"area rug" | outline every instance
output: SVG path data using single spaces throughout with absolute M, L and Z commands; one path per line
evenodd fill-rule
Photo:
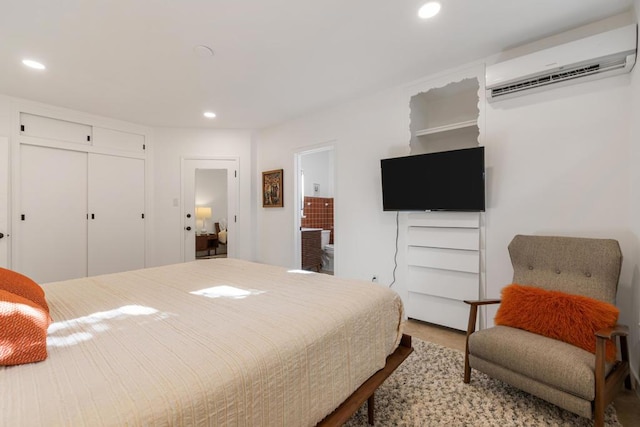
M 414 351 L 396 371 L 377 391 L 375 397 L 375 426 L 572 426 L 593 426 L 592 421 L 569 412 L 474 370 L 470 384 L 463 384 L 464 356 L 462 352 L 413 338 Z M 344 425 L 350 427 L 367 426 L 367 403 Z M 610 404 L 606 411 L 605 426 L 620 426 L 614 407 Z

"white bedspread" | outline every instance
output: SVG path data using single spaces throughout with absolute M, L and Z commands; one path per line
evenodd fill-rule
M 0 368 L 0 426 L 293 426 L 314 425 L 331 412 L 383 364 L 399 343 L 402 305 L 397 293 L 380 286 L 313 273 L 289 272 L 283 268 L 230 259 L 216 259 L 47 284 L 43 285 L 54 321 L 48 330 L 48 359 L 40 363 Z

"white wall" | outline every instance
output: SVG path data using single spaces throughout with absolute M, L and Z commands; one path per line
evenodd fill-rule
M 629 131 L 631 98 L 630 93 L 630 75 L 616 77 L 554 90 L 486 106 L 486 160 L 488 176 L 486 226 L 487 297 L 498 297 L 501 288 L 510 281 L 513 273 L 507 253 L 507 245 L 515 234 L 543 234 L 614 238 L 619 240 L 625 259 L 635 253 L 635 243 L 630 232 L 630 192 Z M 618 296 L 619 306 L 625 314 L 630 310 L 626 303 L 631 292 L 631 264 L 624 263 Z
M 281 209 L 258 209 L 258 259 L 263 262 L 291 267 L 295 267 L 294 246 L 294 184 L 294 153 L 318 146 L 329 140 L 335 146 L 334 157 L 335 176 L 334 189 L 335 208 L 334 213 L 336 235 L 340 236 L 339 246 L 336 250 L 335 268 L 336 274 L 346 277 L 369 279 L 375 273 L 383 283 L 390 279 L 393 262 L 390 244 L 395 233 L 395 214 L 383 213 L 380 189 L 380 158 L 408 154 L 409 126 L 408 105 L 399 89 L 391 90 L 261 132 L 258 137 L 257 152 L 257 170 L 284 169 L 285 206 Z
M 11 113 L 11 102 L 12 98 L 0 94 L 0 135 L 10 137 L 11 133 L 10 131 Z
M 497 297 L 502 287 L 511 282 L 513 272 L 506 247 L 515 234 L 549 234 L 619 239 L 624 256 L 618 296 L 622 322 L 637 325 L 640 278 L 638 263 L 638 236 L 640 232 L 640 173 L 635 171 L 640 163 L 640 130 L 634 125 L 634 139 L 630 137 L 632 117 L 640 117 L 639 72 L 556 89 L 486 106 L 483 141 L 486 151 L 487 182 L 486 241 L 486 297 Z M 400 87 L 392 89 L 262 131 L 258 136 L 257 166 L 262 170 L 285 168 L 285 177 L 293 173 L 293 153 L 302 147 L 330 140 L 335 144 L 336 232 L 340 235 L 335 254 L 336 275 L 369 280 L 375 273 L 383 286 L 392 282 L 395 232 L 395 214 L 382 212 L 379 164 L 381 158 L 409 154 L 409 100 Z M 294 215 L 291 205 L 281 210 L 258 210 L 258 261 L 289 266 L 294 264 Z M 632 360 L 638 360 L 638 331 L 631 336 Z M 293 182 L 285 181 L 285 200 L 293 198 Z M 405 292 L 403 282 L 393 287 L 403 296 Z M 492 324 L 493 312 L 487 318 Z
M 640 120 L 637 120 L 640 116 L 640 67 L 637 63 L 631 75 L 631 94 L 632 100 L 629 114 L 630 120 L 630 139 L 629 162 L 631 166 L 631 183 L 629 197 L 631 202 L 630 217 L 630 231 L 634 251 L 626 256 L 625 261 L 628 270 L 631 270 L 630 289 L 626 294 L 627 302 L 623 320 L 630 328 L 630 334 L 631 368 L 637 382 L 640 383 L 640 166 Z M 637 18 L 640 14 L 640 0 L 635 0 L 634 5 Z M 640 396 L 640 387 L 636 391 Z
M 240 193 L 238 198 L 237 245 L 236 257 L 249 260 L 254 258 L 253 213 L 256 209 L 253 185 L 255 173 L 252 164 L 252 131 L 242 130 L 222 130 L 171 128 L 155 128 L 154 133 L 154 140 L 155 224 L 155 266 L 182 262 L 180 250 L 181 241 L 184 237 L 182 228 L 181 195 L 181 159 L 185 157 L 220 158 L 237 157 L 239 161 L 239 179 Z M 173 205 L 177 198 L 178 206 Z

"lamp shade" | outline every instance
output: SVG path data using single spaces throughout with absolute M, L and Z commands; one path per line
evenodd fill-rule
M 210 219 L 212 215 L 212 211 L 210 207 L 196 207 L 196 218 L 201 220 Z

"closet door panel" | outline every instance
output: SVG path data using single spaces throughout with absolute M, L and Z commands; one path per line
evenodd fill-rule
M 26 145 L 21 145 L 20 166 L 20 207 L 21 217 L 17 221 L 19 236 L 17 251 L 17 270 L 40 283 L 83 277 L 87 275 L 87 153 Z
M 94 140 L 92 144 L 96 147 L 100 147 L 133 152 L 144 153 L 145 138 L 144 135 L 137 134 L 99 127 L 94 126 L 93 131 Z
M 26 113 L 20 113 L 20 119 L 21 129 L 20 134 L 26 136 L 62 141 L 70 142 L 87 145 L 91 145 L 92 126 L 84 124 L 35 115 Z
M 89 243 L 88 248 L 89 276 L 144 268 L 145 250 L 144 219 L 144 160 L 106 155 L 89 154 Z

